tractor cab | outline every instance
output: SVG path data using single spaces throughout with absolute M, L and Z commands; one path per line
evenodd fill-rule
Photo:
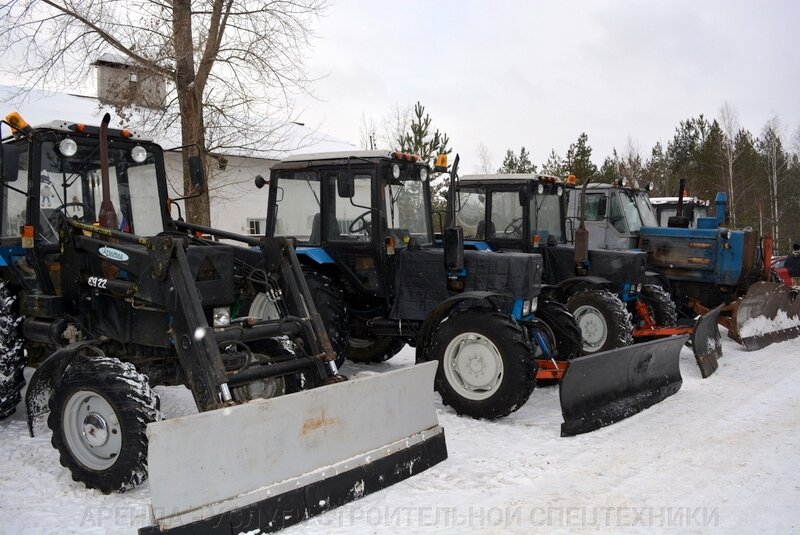
M 611 184 L 589 184 L 586 191 L 586 214 L 585 223 L 590 235 L 589 247 L 594 248 L 621 249 L 625 250 L 638 248 L 641 227 L 658 227 L 656 213 L 649 199 L 648 193 L 653 187 L 652 182 L 641 185 L 635 181 L 631 183 L 622 177 Z M 581 202 L 581 195 L 575 195 L 570 199 L 568 212 L 571 220 L 578 221 Z
M 530 174 L 499 174 L 495 175 L 466 175 L 459 179 L 459 198 L 460 208 L 456 219 L 464 229 L 464 236 L 468 243 L 485 241 L 495 250 L 508 249 L 532 252 L 541 245 L 566 243 L 567 237 L 565 222 L 566 199 L 573 184 L 566 183 L 553 176 Z
M 412 154 L 374 150 L 303 155 L 284 159 L 273 167 L 269 183 L 270 193 L 267 235 L 293 237 L 298 241 L 298 254 L 322 262 L 337 260 L 343 277 L 363 295 L 388 296 L 395 255 L 403 249 L 425 247 L 433 244 L 428 180 L 429 167 Z
M 162 148 L 128 130 L 108 130 L 108 178 L 106 186 L 102 177 L 98 127 L 59 121 L 31 127 L 16 114 L 10 114 L 6 121 L 14 126 L 13 135 L 3 140 L 2 162 L 4 187 L 0 189 L 0 265 L 17 271 L 32 293 L 59 294 L 60 290 L 59 220 L 62 215 L 68 219 L 143 236 L 153 236 L 163 231 L 168 219 L 166 200 L 167 195 Z

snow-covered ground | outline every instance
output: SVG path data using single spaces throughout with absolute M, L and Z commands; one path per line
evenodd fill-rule
M 800 533 L 800 343 L 786 342 L 749 354 L 725 337 L 719 370 L 703 381 L 689 349 L 684 349 L 680 360 L 684 384 L 677 394 L 637 416 L 595 432 L 571 438 L 559 437 L 560 413 L 557 387 L 537 389 L 525 407 L 502 421 L 488 422 L 464 419 L 438 404 L 439 420 L 446 429 L 449 459 L 418 476 L 284 531 L 286 535 L 319 533 L 344 534 L 391 533 L 596 533 Z M 22 406 L 15 415 L 0 424 L 0 533 L 132 533 L 149 522 L 147 485 L 126 494 L 105 496 L 73 482 L 49 443 L 49 436 L 28 437 Z M 169 417 L 194 411 L 190 394 L 183 388 L 160 389 L 163 407 Z M 386 365 L 359 369 L 384 370 L 413 363 L 413 351 L 407 348 Z M 351 374 L 359 370 L 349 365 L 344 371 Z

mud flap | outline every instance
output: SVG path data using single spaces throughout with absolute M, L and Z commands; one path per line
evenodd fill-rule
M 689 338 L 688 334 L 646 342 L 623 348 L 597 353 L 572 360 L 560 384 L 560 398 L 564 422 L 561 427 L 561 436 L 571 436 L 595 430 L 633 415 L 665 399 L 678 391 L 682 383 L 679 366 L 679 353 Z
M 762 281 L 756 283 L 750 287 L 744 297 L 739 301 L 735 319 L 735 324 L 740 343 L 749 351 L 763 348 L 773 343 L 789 340 L 800 336 L 800 299 L 798 299 L 798 291 L 783 284 Z
M 722 351 L 720 339 L 720 334 L 717 322 L 724 305 L 721 305 L 703 315 L 698 319 L 691 337 L 691 343 L 696 361 L 701 371 L 702 378 L 706 378 L 713 374 L 718 368 L 718 360 L 722 355 Z
M 432 362 L 275 398 L 148 424 L 150 485 L 152 510 L 156 525 L 139 530 L 140 535 L 167 532 L 173 534 L 273 532 L 393 484 L 443 461 L 447 456 L 443 429 L 439 426 L 433 402 L 433 384 L 437 362 Z

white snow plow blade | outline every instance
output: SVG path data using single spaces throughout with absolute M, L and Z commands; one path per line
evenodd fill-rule
M 256 530 L 275 531 L 390 485 L 433 466 L 447 457 L 443 428 L 439 426 L 433 403 L 433 383 L 437 362 L 432 362 L 274 398 L 150 424 L 148 430 L 151 503 L 156 525 L 141 529 L 139 534 L 168 533 L 235 533 Z

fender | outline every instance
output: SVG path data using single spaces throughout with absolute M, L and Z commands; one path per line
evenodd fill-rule
M 335 264 L 335 260 L 321 247 L 298 247 L 295 251 L 298 257 L 304 257 L 310 260 L 317 265 L 326 264 Z
M 580 291 L 588 289 L 604 289 L 616 293 L 619 291 L 611 281 L 602 277 L 594 276 L 580 276 L 567 279 L 558 284 L 550 293 L 555 295 L 557 301 L 566 302 L 571 296 Z
M 32 438 L 35 432 L 35 427 L 49 412 L 49 401 L 55 386 L 69 365 L 77 359 L 84 350 L 90 351 L 104 356 L 103 352 L 97 347 L 98 341 L 92 340 L 84 340 L 62 347 L 53 353 L 42 362 L 28 382 L 25 400 L 29 433 Z
M 514 303 L 505 296 L 498 293 L 486 291 L 469 291 L 451 297 L 436 306 L 423 322 L 420 328 L 416 346 L 416 363 L 427 362 L 426 355 L 431 336 L 436 327 L 457 305 L 467 304 L 469 308 L 479 308 L 495 310 L 506 310 L 510 313 L 510 308 Z

